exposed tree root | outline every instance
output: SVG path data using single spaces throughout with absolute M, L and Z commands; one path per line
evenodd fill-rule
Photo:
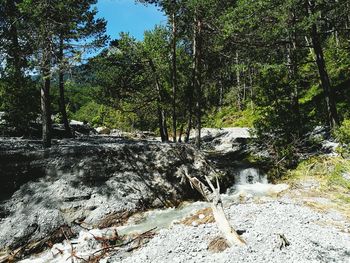
M 228 245 L 231 246 L 237 245 L 242 246 L 246 244 L 246 243 L 238 234 L 232 227 L 228 221 L 225 215 L 221 198 L 220 193 L 220 185 L 216 176 L 216 182 L 217 186 L 216 189 L 207 176 L 205 178 L 211 190 L 211 192 L 206 185 L 196 178 L 190 176 L 186 172 L 186 176 L 190 182 L 191 186 L 197 190 L 204 197 L 206 201 L 211 202 L 211 206 L 215 220 L 219 229 L 221 232 L 223 237 L 225 238 Z
M 0 263 L 10 262 L 14 262 L 26 256 L 34 253 L 38 253 L 44 250 L 44 249 L 52 247 L 56 243 L 62 242 L 64 239 L 73 237 L 75 235 L 68 226 L 62 226 L 54 231 L 46 237 L 40 240 L 28 243 L 11 251 L 5 251 L 0 253 Z

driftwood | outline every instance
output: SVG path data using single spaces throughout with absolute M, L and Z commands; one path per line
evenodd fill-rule
M 51 247 L 55 243 L 59 243 L 65 239 L 70 238 L 74 236 L 74 234 L 68 226 L 62 226 L 55 230 L 49 235 L 39 240 L 29 242 L 24 245 L 10 251 L 0 251 L 0 263 L 15 262 L 24 257 L 31 254 L 40 252 L 47 248 Z
M 278 247 L 281 251 L 283 247 L 284 248 L 290 245 L 290 243 L 287 239 L 284 234 L 277 234 L 278 238 L 278 244 L 279 242 Z
M 96 240 L 101 242 L 102 240 L 102 248 L 97 250 L 90 255 L 87 259 L 77 258 L 79 259 L 89 263 L 97 263 L 109 253 L 118 251 L 124 247 L 125 247 L 132 244 L 133 245 L 124 250 L 128 252 L 130 252 L 137 249 L 141 247 L 145 239 L 146 240 L 152 238 L 155 234 L 153 231 L 157 228 L 153 228 L 149 230 L 144 232 L 129 240 L 123 242 L 123 238 L 117 235 L 111 239 L 106 239 L 102 238 L 96 239 L 95 237 Z M 117 244 L 113 245 L 108 244 L 110 241 L 117 242 Z
M 224 212 L 222 201 L 220 194 L 220 185 L 216 176 L 216 182 L 217 186 L 216 189 L 207 176 L 205 178 L 211 190 L 211 192 L 206 185 L 196 178 L 189 176 L 186 172 L 186 176 L 190 182 L 191 186 L 197 190 L 205 199 L 207 202 L 211 202 L 211 206 L 215 220 L 220 231 L 223 237 L 227 243 L 229 247 L 236 245 L 242 246 L 246 244 L 246 243 L 238 234 L 235 230 L 230 224 L 227 219 Z

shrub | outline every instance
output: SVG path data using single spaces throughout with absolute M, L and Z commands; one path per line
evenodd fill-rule
M 72 118 L 81 121 L 85 121 L 89 123 L 95 127 L 101 126 L 105 126 L 111 128 L 116 128 L 128 131 L 133 129 L 133 120 L 136 118 L 133 113 L 124 113 L 119 110 L 113 108 L 105 105 L 102 105 L 92 101 L 82 106 L 77 112 L 73 114 Z
M 218 111 L 210 113 L 204 120 L 205 126 L 214 128 L 237 127 L 252 127 L 254 121 L 256 117 L 254 110 L 250 108 L 248 108 L 242 111 L 237 110 L 237 108 L 232 106 L 227 106 L 222 108 Z
M 339 142 L 343 144 L 348 145 L 350 144 L 350 119 L 347 119 L 343 121 L 340 127 L 335 130 L 334 134 L 336 138 Z

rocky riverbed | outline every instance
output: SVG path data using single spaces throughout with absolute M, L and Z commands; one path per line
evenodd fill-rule
M 123 228 L 116 228 L 121 234 L 133 231 L 143 232 L 154 227 L 158 223 L 159 228 L 156 235 L 138 249 L 131 251 L 130 246 L 116 250 L 110 250 L 99 262 L 120 262 L 127 263 L 138 262 L 142 263 L 165 262 L 284 262 L 350 262 L 350 223 L 346 217 L 336 211 L 317 212 L 288 197 L 292 190 L 287 190 L 279 197 L 274 197 L 268 192 L 245 195 L 241 192 L 241 199 L 231 194 L 224 195 L 225 210 L 231 224 L 241 233 L 241 237 L 247 242 L 246 246 L 229 248 L 221 252 L 212 251 L 211 242 L 220 235 L 216 225 L 211 219 L 206 220 L 210 215 L 200 210 L 209 205 L 205 203 L 193 203 L 177 210 L 158 210 L 148 212 L 144 222 L 139 223 L 129 222 L 134 226 Z M 87 259 L 103 247 L 96 237 L 111 237 L 114 227 L 101 230 L 93 229 L 89 231 L 83 229 L 78 238 L 55 245 L 52 249 L 21 262 L 25 263 L 64 262 L 74 250 L 76 257 Z M 183 222 L 186 217 L 191 219 Z
M 240 230 L 244 230 L 242 237 L 248 244 L 244 247 L 233 247 L 219 253 L 214 253 L 207 249 L 210 243 L 219 233 L 215 223 L 192 226 L 176 225 L 170 229 L 163 230 L 144 247 L 127 258 L 123 259 L 123 263 L 141 262 L 227 262 L 350 262 L 350 225 L 344 216 L 334 211 L 327 213 L 318 213 L 289 199 L 282 198 L 277 200 L 267 198 L 263 201 L 256 202 L 252 200 L 241 204 L 228 204 L 225 210 L 233 226 Z M 118 262 L 118 255 L 114 255 L 110 262 Z M 284 244 L 281 235 L 287 239 L 288 245 Z
M 51 150 L 42 150 L 38 141 L 2 138 L 0 142 L 1 199 L 0 210 L 0 262 L 24 259 L 23 263 L 65 262 L 72 260 L 79 263 L 88 260 L 95 262 L 350 262 L 350 219 L 336 210 L 316 211 L 304 205 L 307 198 L 302 195 L 307 189 L 290 189 L 287 184 L 275 185 L 269 184 L 262 170 L 247 163 L 243 158 L 251 149 L 247 148 L 245 142 L 249 137 L 248 129 L 208 129 L 204 134 L 204 155 L 193 148 L 182 144 L 163 144 L 154 139 L 128 139 L 118 136 L 97 136 L 55 141 Z M 189 185 L 183 174 L 188 173 L 199 178 L 213 175 L 213 166 L 222 177 L 224 206 L 230 222 L 239 232 L 247 243 L 245 247 L 233 247 L 218 253 L 212 250 L 212 242 L 219 234 L 210 212 L 202 210 L 210 205 L 204 202 L 196 202 L 200 197 Z M 317 202 L 333 202 L 320 197 Z M 178 208 L 164 208 L 180 204 Z

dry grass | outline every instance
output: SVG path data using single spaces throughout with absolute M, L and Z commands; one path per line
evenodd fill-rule
M 214 223 L 215 221 L 214 217 L 212 213 L 212 209 L 210 208 L 204 208 L 206 209 L 199 210 L 193 215 L 190 216 L 180 221 L 180 224 L 183 224 L 188 226 L 199 225 L 210 223 Z
M 348 226 L 344 226 L 344 224 L 343 223 L 331 220 L 326 220 L 328 221 L 318 221 L 314 223 L 321 226 L 331 226 L 336 228 L 340 231 L 346 233 L 350 233 L 350 228 Z
M 208 246 L 208 250 L 214 253 L 218 253 L 223 251 L 228 248 L 229 248 L 229 246 L 224 238 L 220 237 L 216 237 L 210 242 Z
M 350 160 L 344 159 L 340 157 L 314 157 L 299 164 L 297 168 L 288 172 L 283 181 L 291 186 L 291 189 L 288 194 L 291 198 L 301 200 L 306 205 L 319 212 L 327 212 L 333 209 L 339 211 L 350 220 L 350 181 L 344 178 L 343 174 L 350 174 Z M 321 200 L 318 198 L 324 198 L 327 202 Z
M 126 210 L 125 211 L 116 213 L 112 213 L 108 215 L 100 221 L 97 225 L 98 228 L 100 229 L 104 229 L 104 228 L 121 226 L 121 225 L 125 224 L 132 215 L 132 213 Z

